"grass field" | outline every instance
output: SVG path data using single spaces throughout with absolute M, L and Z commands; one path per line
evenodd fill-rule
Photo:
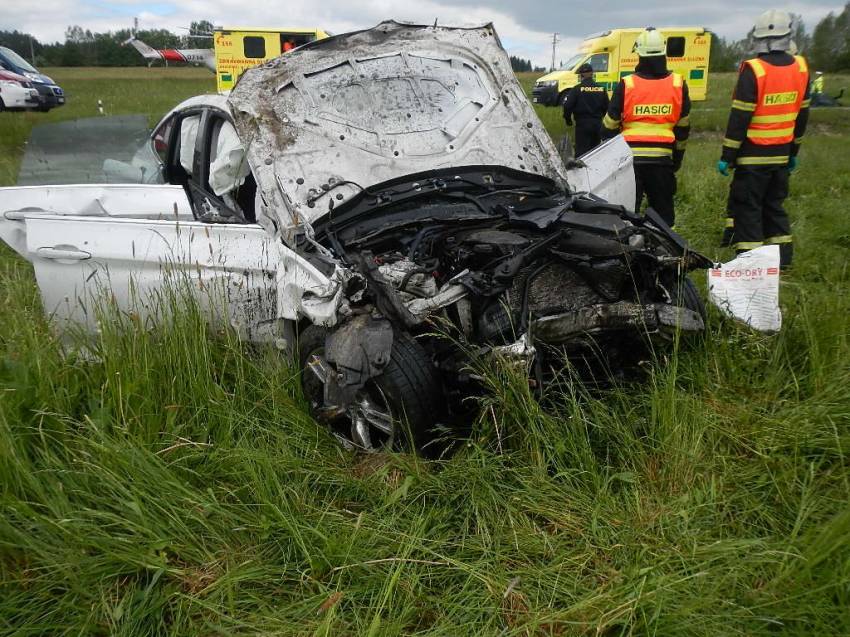
M 306 415 L 289 362 L 274 353 L 251 351 L 228 335 L 212 335 L 191 308 L 157 334 L 134 329 L 131 321 L 106 327 L 92 360 L 63 357 L 44 320 L 31 268 L 4 248 L 0 258 L 0 635 L 850 635 L 850 274 L 847 256 L 850 246 L 850 110 L 814 111 L 789 202 L 797 248 L 795 268 L 781 282 L 784 327 L 778 335 L 756 334 L 712 314 L 707 337 L 692 347 L 663 356 L 640 380 L 590 394 L 574 383 L 554 388 L 543 407 L 534 401 L 524 380 L 506 370 L 494 370 L 472 439 L 451 459 L 429 463 L 401 453 L 366 457 L 344 451 Z M 13 184 L 23 144 L 33 123 L 93 115 L 99 97 L 109 113 L 146 113 L 155 119 L 186 96 L 213 89 L 212 76 L 192 69 L 48 69 L 68 91 L 70 104 L 49 114 L 0 114 L 0 183 Z M 692 140 L 679 176 L 678 226 L 697 248 L 718 259 L 730 256 L 715 246 L 723 223 L 727 180 L 714 173 L 733 78 L 712 76 L 711 99 L 694 107 Z M 557 109 L 537 109 L 555 137 L 564 131 Z M 850 78 L 828 78 L 836 88 Z

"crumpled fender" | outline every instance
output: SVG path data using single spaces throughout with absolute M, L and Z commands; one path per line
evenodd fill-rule
M 394 337 L 391 322 L 385 319 L 376 319 L 366 313 L 355 317 L 336 330 L 329 333 L 325 342 L 325 360 L 332 365 L 336 373 L 330 373 L 325 380 L 325 400 L 327 406 L 344 407 L 353 400 L 356 393 L 369 379 L 381 374 L 389 363 Z
M 344 284 L 350 277 L 350 273 L 345 269 L 337 265 L 328 277 L 305 259 L 292 250 L 279 243 L 280 251 L 280 260 L 276 275 L 277 299 L 277 311 L 279 317 L 291 320 L 306 318 L 313 324 L 329 327 L 336 325 L 339 318 L 339 310 L 344 298 L 343 294 Z

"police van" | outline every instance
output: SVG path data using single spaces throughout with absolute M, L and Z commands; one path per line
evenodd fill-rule
M 328 37 L 329 33 L 317 28 L 284 28 L 280 29 L 262 28 L 216 28 L 213 33 L 215 66 L 218 92 L 230 91 L 243 71 L 279 56 L 298 46 L 320 39 Z
M 567 91 L 580 82 L 576 71 L 583 63 L 590 63 L 595 73 L 595 80 L 606 87 L 609 93 L 622 78 L 634 72 L 639 57 L 633 51 L 635 40 L 645 28 L 625 28 L 611 30 L 589 36 L 584 40 L 575 54 L 557 70 L 538 79 L 533 87 L 532 96 L 535 103 L 553 106 L 563 104 Z M 711 33 L 703 27 L 659 27 L 658 29 L 666 39 L 668 69 L 681 75 L 687 82 L 691 100 L 706 100 L 711 39 Z

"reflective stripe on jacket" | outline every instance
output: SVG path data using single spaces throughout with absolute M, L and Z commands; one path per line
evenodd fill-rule
M 755 76 L 757 85 L 757 100 L 746 135 L 751 143 L 762 146 L 771 146 L 787 144 L 794 140 L 795 123 L 801 108 L 808 84 L 808 67 L 803 57 L 795 56 L 795 63 L 787 66 L 776 66 L 758 58 L 748 60 L 743 63 L 751 68 Z
M 666 77 L 659 79 L 646 79 L 633 74 L 624 78 L 625 89 L 622 122 L 622 133 L 627 142 L 641 142 L 669 144 L 671 149 L 676 140 L 673 130 L 681 115 L 683 95 L 681 75 L 672 73 Z

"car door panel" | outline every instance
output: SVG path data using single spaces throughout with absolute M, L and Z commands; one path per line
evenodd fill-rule
M 169 219 L 188 221 L 193 219 L 190 205 L 183 188 L 179 186 L 163 185 L 75 185 L 29 186 L 0 188 L 0 238 L 22 256 L 29 258 L 26 246 L 26 229 L 25 218 L 43 214 L 146 219 Z
M 622 136 L 618 135 L 589 151 L 579 158 L 584 166 L 571 168 L 567 173 L 570 186 L 575 191 L 592 193 L 611 203 L 624 206 L 628 210 L 634 210 L 636 191 L 632 151 Z
M 275 276 L 278 253 L 267 233 L 258 225 L 215 225 L 167 220 L 111 219 L 74 216 L 37 215 L 26 218 L 26 250 L 33 265 L 45 308 L 61 334 L 66 334 L 71 324 L 81 324 L 90 335 L 98 333 L 103 310 L 109 308 L 132 316 L 146 325 L 168 316 L 175 298 L 180 305 L 185 295 L 195 299 L 212 326 L 233 326 L 242 337 L 252 340 L 266 340 L 265 333 L 271 338 L 276 311 Z

